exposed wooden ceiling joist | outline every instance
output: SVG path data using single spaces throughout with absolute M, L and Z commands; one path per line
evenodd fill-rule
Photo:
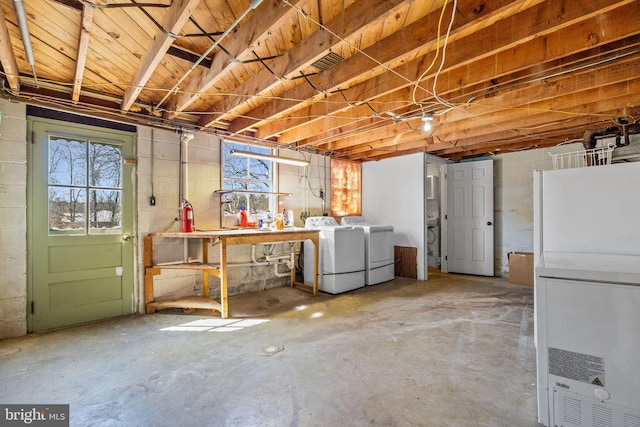
M 640 15 L 639 0 L 439 0 L 351 0 L 343 3 L 332 0 L 87 0 L 32 0 L 24 3 L 36 62 L 33 69 L 27 61 L 12 0 L 0 0 L 0 61 L 5 82 L 5 97 L 83 111 L 94 109 L 103 115 L 146 123 L 252 136 L 251 141 L 365 161 L 425 151 L 451 160 L 560 143 L 624 118 L 639 132 L 640 76 L 640 28 L 632 18 Z M 421 114 L 435 113 L 434 130 L 428 133 L 421 130 Z M 324 66 L 312 65 L 327 54 L 333 57 Z
M 93 22 L 94 8 L 84 5 L 82 13 L 81 30 L 76 57 L 76 68 L 72 98 L 73 101 L 78 101 L 80 96 L 80 92 L 84 73 L 89 42 L 91 34 L 91 30 Z

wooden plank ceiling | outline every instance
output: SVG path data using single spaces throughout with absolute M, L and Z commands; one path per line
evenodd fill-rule
M 168 127 L 198 129 L 261 144 L 284 147 L 360 161 L 367 161 L 424 151 L 451 160 L 560 144 L 583 139 L 585 132 L 620 135 L 639 132 L 640 102 L 640 1 L 617 0 L 118 0 L 0 0 L 0 62 L 3 73 L 3 95 L 12 99 L 124 121 Z M 23 4 L 26 27 L 21 28 L 16 10 Z M 423 130 L 424 117 L 432 116 L 432 131 Z M 31 44 L 31 55 L 23 42 Z

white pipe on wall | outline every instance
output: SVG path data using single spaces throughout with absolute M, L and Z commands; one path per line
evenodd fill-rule
M 194 138 L 194 134 L 190 133 L 182 133 L 181 130 L 180 138 L 182 154 L 181 156 L 182 178 L 182 195 L 183 199 L 180 206 L 180 220 L 185 220 L 181 217 L 182 213 L 182 209 L 188 200 L 188 143 Z M 185 237 L 183 244 L 183 258 L 185 263 L 189 263 L 188 248 L 188 239 Z M 195 213 L 192 213 L 195 219 Z
M 189 197 L 188 172 L 188 151 L 189 142 L 196 136 L 191 133 L 183 133 L 181 136 L 182 147 L 180 148 L 183 150 L 182 157 L 183 179 L 183 199 L 189 201 Z

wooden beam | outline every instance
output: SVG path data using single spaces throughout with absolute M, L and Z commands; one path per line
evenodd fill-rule
M 325 24 L 327 28 L 319 29 L 306 39 L 292 48 L 285 54 L 273 60 L 269 65 L 270 70 L 264 69 L 243 83 L 234 90 L 235 96 L 222 98 L 211 107 L 211 111 L 232 113 L 236 109 L 254 96 L 276 90 L 281 83 L 279 79 L 289 79 L 299 74 L 300 70 L 304 69 L 343 43 L 341 39 L 346 39 L 357 33 L 367 32 L 367 28 L 378 24 L 379 20 L 396 13 L 400 6 L 406 7 L 405 0 L 371 0 L 356 2 Z M 235 115 L 218 115 L 214 114 L 203 119 L 200 123 L 205 126 L 213 126 L 221 120 L 233 119 Z
M 612 123 L 611 120 L 623 115 L 621 104 L 625 108 L 634 106 L 638 97 L 637 87 L 634 93 L 623 93 L 618 96 L 613 96 L 608 99 L 601 99 L 594 93 L 592 99 L 585 99 L 584 104 L 575 107 L 573 116 L 560 112 L 541 113 L 526 119 L 526 127 L 522 126 L 516 133 L 514 129 L 494 128 L 494 132 L 478 136 L 472 135 L 466 138 L 461 138 L 453 141 L 454 146 L 471 147 L 493 141 L 504 141 L 517 139 L 534 140 L 549 129 L 553 129 L 553 122 L 557 122 L 559 126 L 569 127 L 567 123 L 580 123 L 581 119 L 585 123 L 601 123 L 605 121 Z M 450 148 L 450 142 L 443 142 L 429 147 L 434 150 Z M 531 129 L 538 125 L 544 125 L 537 129 Z M 519 118 L 524 121 L 524 117 Z
M 554 130 L 566 132 L 568 128 L 579 126 L 589 126 L 593 127 L 594 123 L 610 123 L 611 119 L 626 115 L 618 106 L 622 105 L 633 106 L 640 90 L 640 82 L 635 88 L 623 89 L 624 84 L 618 84 L 608 90 L 609 96 L 602 93 L 598 94 L 596 90 L 591 91 L 590 98 L 583 98 L 583 104 L 574 107 L 576 114 L 571 115 L 561 112 L 540 112 L 530 115 L 512 116 L 508 122 L 496 123 L 493 127 L 490 123 L 482 127 L 486 130 L 478 135 L 470 135 L 456 139 L 441 139 L 437 133 L 433 133 L 433 141 L 428 146 L 428 151 L 438 155 L 443 154 L 449 154 L 484 146 L 489 143 L 503 144 L 510 141 L 530 142 L 544 141 L 547 135 Z M 384 140 L 373 144 L 364 142 L 349 149 L 349 153 L 365 155 L 361 148 L 375 145 L 378 150 L 382 151 L 387 150 L 395 145 L 399 149 L 409 136 L 400 141 Z M 467 122 L 467 126 L 475 131 L 475 125 Z
M 305 105 L 299 101 L 325 98 L 324 93 L 330 93 L 350 86 L 349 82 L 363 75 L 379 75 L 387 71 L 386 66 L 377 64 L 399 63 L 409 58 L 423 55 L 429 51 L 434 51 L 437 35 L 438 21 L 441 15 L 441 10 L 437 10 L 364 50 L 365 54 L 358 53 L 319 75 L 309 77 L 310 84 L 299 85 L 282 96 L 285 100 L 271 100 L 246 115 L 255 117 L 255 119 L 240 118 L 233 121 L 230 130 L 237 132 L 256 125 L 262 120 L 281 115 Z M 484 25 L 486 17 L 510 4 L 519 3 L 519 0 L 499 0 L 486 5 L 482 10 L 478 10 L 476 1 L 469 0 L 464 4 L 458 5 L 452 33 L 456 34 L 464 31 L 471 33 L 472 29 L 467 27 Z M 202 117 L 199 122 L 202 127 L 207 126 L 217 118 L 216 115 Z M 403 46 L 402 50 L 396 49 L 399 45 Z M 342 108 L 348 105 L 344 101 Z M 378 63 L 371 61 L 374 57 Z M 405 85 L 411 83 L 405 80 Z
M 193 13 L 200 1 L 201 0 L 175 0 L 173 4 L 166 13 L 165 17 L 162 24 L 163 31 L 158 29 L 151 45 L 143 57 L 137 69 L 133 80 L 125 92 L 123 98 L 121 109 L 127 112 L 138 97 L 143 88 L 174 41 L 170 34 L 177 34 L 182 28 Z
M 555 126 L 562 127 L 567 123 L 577 123 L 581 120 L 586 123 L 615 118 L 615 116 L 603 117 L 600 113 L 601 109 L 615 111 L 615 105 L 632 105 L 632 100 L 640 94 L 640 81 L 633 80 L 629 82 L 624 81 L 578 91 L 569 90 L 567 94 L 560 93 L 558 97 L 524 104 L 521 109 L 507 110 L 500 109 L 493 113 L 485 113 L 486 118 L 479 114 L 473 114 L 471 119 L 462 120 L 450 126 L 446 121 L 431 134 L 434 138 L 444 142 L 430 144 L 429 150 L 451 150 L 456 151 L 460 148 L 483 144 L 487 141 L 525 138 L 531 140 L 553 128 L 555 122 Z M 426 140 L 426 135 L 420 131 L 412 132 L 396 127 L 388 126 L 389 130 L 383 127 L 375 132 L 364 133 L 357 136 L 318 146 L 319 150 L 338 150 L 360 155 L 367 151 L 388 151 L 394 146 L 399 147 L 411 140 Z M 513 95 L 535 92 L 536 88 L 525 88 L 525 90 L 513 91 Z M 459 134 L 452 133 L 449 128 L 460 129 Z M 572 78 L 573 83 L 580 78 Z M 633 73 L 637 66 L 628 72 Z M 448 154 L 453 151 L 444 151 Z
M 254 48 L 254 44 L 268 35 L 272 28 L 279 25 L 298 12 L 294 8 L 286 6 L 283 0 L 265 0 L 249 17 L 246 23 L 239 28 L 227 42 L 225 39 L 225 48 L 235 59 L 248 55 Z M 226 55 L 216 55 L 213 59 L 211 67 L 207 70 L 199 70 L 185 86 L 183 90 L 171 100 L 169 109 L 175 113 L 184 111 L 204 93 L 210 89 L 228 73 L 239 65 Z M 310 0 L 289 0 L 294 6 L 304 4 Z
M 564 115 L 556 114 L 548 114 L 546 120 L 555 120 L 556 124 L 546 122 L 544 127 L 535 132 L 526 129 L 517 134 L 507 130 L 496 129 L 494 133 L 483 136 L 485 137 L 463 139 L 455 141 L 445 142 L 440 141 L 429 145 L 429 151 L 438 154 L 448 154 L 461 150 L 473 149 L 491 143 L 501 143 L 518 142 L 522 147 L 545 141 L 547 135 L 557 130 L 563 130 L 566 134 L 568 129 L 578 128 L 582 130 L 607 127 L 613 124 L 612 119 L 629 115 L 628 110 L 638 95 L 623 95 L 609 100 L 604 104 L 599 100 L 592 101 L 583 106 L 585 113 L 568 118 Z
M 75 103 L 79 100 L 83 77 L 85 69 L 88 48 L 91 35 L 91 30 L 93 23 L 94 7 L 85 4 L 82 11 L 81 24 L 79 40 L 76 56 L 76 66 L 72 99 Z
M 267 124 L 258 130 L 259 137 L 272 131 L 262 132 L 273 124 L 280 127 L 280 122 L 288 123 L 287 130 L 278 139 L 279 143 L 286 144 L 297 142 L 302 146 L 319 140 L 357 132 L 360 127 L 366 128 L 385 119 L 392 123 L 394 116 L 386 114 L 405 108 L 409 103 L 414 111 L 417 107 L 411 101 L 412 88 L 406 87 L 377 98 L 371 102 L 334 112 L 332 108 L 324 114 L 318 103 L 313 104 L 300 111 L 295 117 L 284 118 Z M 307 121 L 303 123 L 298 120 L 298 116 L 309 117 Z M 327 109 L 328 105 L 323 105 Z M 420 99 L 425 98 L 421 95 Z
M 640 36 L 632 36 L 616 42 L 594 48 L 576 55 L 536 64 L 532 67 L 504 76 L 494 83 L 483 79 L 468 82 L 466 86 L 461 88 L 449 78 L 450 72 L 442 73 L 443 86 L 440 94 L 453 103 L 466 103 L 470 98 L 481 102 L 483 96 L 490 96 L 493 104 L 511 105 L 515 101 L 520 106 L 524 100 L 521 96 L 515 95 L 509 99 L 503 99 L 500 94 L 507 90 L 512 93 L 511 88 L 517 88 L 530 82 L 542 86 L 544 92 L 535 96 L 542 96 L 546 90 L 542 82 L 551 82 L 558 79 L 549 80 L 546 76 L 561 76 L 575 67 L 577 75 L 586 76 L 595 75 L 600 84 L 619 80 L 617 75 L 607 76 L 611 71 L 599 72 L 601 67 L 589 64 L 603 63 L 608 67 L 606 59 L 627 62 L 627 58 L 635 56 L 640 45 Z M 292 128 L 278 137 L 278 143 L 285 144 L 296 142 L 297 146 L 312 144 L 317 141 L 338 139 L 342 133 L 349 135 L 357 132 L 359 127 L 369 128 L 376 119 L 368 118 L 374 110 L 366 106 L 358 106 L 336 112 L 327 112 L 330 116 L 318 119 L 313 117 L 305 124 L 295 125 L 296 118 L 282 119 L 277 123 L 284 122 Z M 394 111 L 404 114 L 414 111 L 417 107 L 412 103 L 408 88 L 404 88 L 370 101 L 371 107 L 383 113 L 384 106 L 388 107 L 385 111 Z M 314 117 L 319 111 L 311 106 L 299 113 Z M 445 121 L 449 123 L 455 119 L 457 109 L 447 114 Z M 575 84 L 589 84 L 589 78 L 581 77 Z M 261 131 L 271 125 L 267 124 L 258 130 L 258 136 L 263 137 Z M 429 78 L 426 85 L 433 85 L 433 79 Z M 364 117 L 358 121 L 355 117 Z M 454 69 L 451 73 L 458 74 Z M 620 71 L 612 71 L 616 74 Z
M 17 93 L 20 89 L 19 70 L 6 23 L 6 19 L 1 7 L 0 9 L 0 63 L 2 66 L 10 88 Z
M 584 29 L 584 25 L 575 25 L 569 29 L 570 34 L 561 32 L 553 35 L 554 43 L 545 38 L 535 39 L 521 46 L 516 49 L 529 59 L 525 62 L 518 61 L 517 68 L 512 70 L 503 69 L 496 78 L 508 78 L 508 73 L 517 73 L 528 69 L 534 71 L 542 70 L 545 63 L 552 63 L 559 60 L 567 52 L 559 52 L 556 43 L 561 45 L 567 51 L 584 51 L 585 45 L 584 38 L 574 33 Z M 495 69 L 495 63 L 509 63 L 507 56 L 513 55 L 511 49 L 505 52 L 499 52 L 497 58 L 483 58 L 476 64 L 457 67 L 444 72 L 440 76 L 441 95 L 450 98 L 447 94 L 459 91 L 465 87 L 472 87 L 478 85 L 486 85 L 487 76 L 476 73 L 474 69 Z M 345 95 L 352 99 L 358 96 L 367 97 L 405 83 L 400 78 L 390 75 L 383 79 L 373 79 L 345 91 Z M 307 124 L 297 129 L 290 136 L 287 132 L 279 138 L 280 142 L 286 144 L 291 140 L 300 141 L 303 146 L 307 141 L 301 138 L 309 134 L 309 141 L 324 137 L 317 129 L 329 129 L 333 127 L 328 119 L 317 120 L 309 119 Z M 422 64 L 416 60 L 404 66 L 405 73 L 411 75 L 418 73 Z M 619 27 L 613 19 L 609 20 L 602 19 L 603 25 L 602 31 L 611 34 L 617 31 L 608 32 L 609 25 Z M 456 54 L 459 56 L 473 55 L 473 49 L 466 48 Z M 434 83 L 431 75 L 424 85 L 431 87 Z M 618 34 L 612 35 L 615 39 L 629 37 L 626 32 L 622 36 Z M 616 16 L 625 12 L 623 8 L 611 13 Z M 361 107 L 354 107 L 355 111 L 366 111 Z M 349 117 L 349 111 L 337 113 Z M 260 128 L 257 133 L 261 137 L 265 137 Z M 595 48 L 595 55 L 604 53 Z M 328 102 L 327 109 L 332 108 L 334 104 Z M 494 28 L 497 38 L 500 28 Z M 587 22 L 593 22 L 600 18 L 594 18 Z M 464 99 L 468 99 L 474 95 L 470 94 Z M 410 99 L 406 99 L 407 104 L 411 103 Z M 560 64 L 555 65 L 560 70 Z
M 622 96 L 640 96 L 640 80 L 623 80 L 598 87 L 591 87 L 585 90 L 573 91 L 568 91 L 556 97 L 552 97 L 533 102 L 529 98 L 525 104 L 514 104 L 508 107 L 490 106 L 488 110 L 482 111 L 483 107 L 476 109 L 470 108 L 466 119 L 448 123 L 444 117 L 442 129 L 436 133 L 442 140 L 453 141 L 471 138 L 481 138 L 498 130 L 512 129 L 515 135 L 520 135 L 524 129 L 540 126 L 558 119 L 585 114 L 598 114 L 598 108 L 605 108 L 608 100 L 618 98 Z M 631 68 L 639 71 L 638 66 Z
M 612 5 L 610 1 L 598 0 L 589 5 L 586 13 L 584 4 L 573 2 L 545 2 L 503 20 L 487 28 L 475 32 L 472 36 L 454 41 L 448 47 L 447 62 L 444 68 L 445 72 L 455 64 L 459 74 L 449 73 L 448 78 L 441 78 L 441 84 L 464 86 L 470 81 L 485 81 L 495 76 L 503 76 L 509 73 L 628 36 L 638 32 L 638 28 L 631 25 L 623 26 L 619 25 L 629 13 L 640 13 L 640 7 L 637 2 L 623 1 Z M 374 78 L 345 90 L 339 95 L 355 101 L 372 100 L 376 97 L 410 85 L 407 81 L 415 81 L 429 65 L 430 58 L 422 57 L 402 65 L 403 79 L 392 73 L 386 73 L 383 79 Z M 238 131 L 248 127 L 259 125 L 261 121 L 295 110 L 300 102 L 272 101 L 246 114 L 254 118 L 240 118 L 233 121 L 229 130 Z M 345 74 L 340 72 L 339 68 L 348 67 L 352 70 L 358 67 L 345 61 L 332 68 L 324 78 L 338 83 L 344 81 Z M 286 93 L 284 97 L 291 99 L 305 99 L 314 95 L 302 86 Z M 386 51 L 378 45 L 369 49 L 374 56 L 378 57 Z M 585 31 L 598 31 L 598 38 L 584 38 Z M 379 43 L 393 41 L 392 46 L 402 42 L 393 35 Z M 531 32 L 531 26 L 537 31 L 533 36 L 523 37 L 523 31 Z M 601 8 L 607 9 L 607 13 L 599 15 Z M 478 44 L 482 44 L 487 49 L 477 49 Z M 317 88 L 326 89 L 323 85 L 318 83 Z M 259 137 L 267 137 L 258 130 Z M 357 62 L 357 56 L 349 59 Z M 528 42 L 518 46 L 524 40 Z M 333 99 L 338 99 L 338 95 L 334 95 Z M 529 25 L 523 26 L 524 21 Z

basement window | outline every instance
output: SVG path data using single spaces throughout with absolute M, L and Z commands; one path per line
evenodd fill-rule
M 224 195 L 223 204 L 224 215 L 223 226 L 234 226 L 237 213 L 243 205 L 250 216 L 266 218 L 269 213 L 274 215 L 276 207 L 276 202 L 274 193 L 275 185 L 275 164 L 269 160 L 240 157 L 230 155 L 231 150 L 250 151 L 263 154 L 272 154 L 270 149 L 225 141 L 223 145 L 222 190 L 230 192 Z

